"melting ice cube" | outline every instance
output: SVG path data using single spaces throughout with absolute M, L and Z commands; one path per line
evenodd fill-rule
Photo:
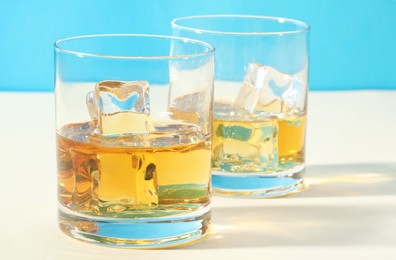
M 149 83 L 145 81 L 132 81 L 128 82 L 118 81 L 101 81 L 96 86 L 96 92 L 100 99 L 100 108 L 102 114 L 108 114 L 112 113 L 128 111 L 138 113 L 150 114 L 149 93 Z
M 92 118 L 98 117 L 98 123 L 97 128 L 100 133 L 106 135 L 123 134 L 140 133 L 148 133 L 153 131 L 154 127 L 150 117 L 149 87 L 149 83 L 145 81 L 132 81 L 128 82 L 120 81 L 102 81 L 97 84 L 95 91 L 96 100 L 90 96 L 93 94 L 88 93 L 87 100 L 88 109 Z M 93 106 L 96 106 L 97 115 L 91 111 Z
M 181 120 L 196 124 L 203 119 L 199 117 L 203 114 L 203 108 L 208 107 L 205 105 L 211 101 L 211 97 L 204 92 L 197 92 L 195 93 L 189 94 L 182 96 L 176 98 L 169 103 L 168 111 L 172 113 L 172 118 L 177 120 Z
M 114 212 L 126 209 L 117 205 L 138 207 L 158 204 L 158 184 L 157 171 L 151 155 L 125 154 L 109 154 L 103 153 L 98 155 L 100 179 L 99 177 L 95 188 L 94 186 L 95 195 L 100 202 L 106 204 L 103 206 L 111 206 L 110 211 Z
M 278 127 L 275 116 L 268 116 L 253 124 L 243 123 L 236 121 L 224 121 L 215 127 L 215 135 L 213 160 L 213 164 L 223 170 L 234 172 L 264 172 L 275 169 L 278 164 Z
M 304 82 L 295 76 L 283 73 L 271 67 L 254 63 L 248 64 L 244 80 L 237 97 L 235 101 L 235 105 L 245 109 L 252 113 L 264 111 L 264 112 L 283 113 L 297 113 L 303 111 L 305 99 L 306 87 Z
M 306 87 L 305 83 L 301 80 L 295 77 L 293 77 L 290 84 L 289 88 L 283 93 L 282 94 L 282 99 L 285 105 L 282 112 L 287 113 L 297 114 L 303 112 L 304 108 L 305 101 L 306 95 Z
M 108 213 L 116 213 L 124 211 L 129 207 L 152 206 L 158 204 L 158 196 L 157 191 L 158 187 L 157 172 L 153 159 L 148 155 L 141 156 L 124 153 L 99 153 L 96 158 L 95 171 L 93 174 L 95 181 L 93 187 L 93 196 L 100 206 L 106 207 L 105 211 Z M 88 93 L 86 97 L 87 108 L 92 120 L 96 126 L 96 131 L 100 133 L 99 138 L 106 141 L 111 140 L 119 140 L 113 136 L 121 135 L 134 136 L 133 134 L 146 134 L 154 131 L 154 127 L 150 117 L 149 83 L 145 81 L 132 81 L 128 82 L 118 81 L 103 81 L 96 84 L 95 91 Z
M 98 106 L 95 93 L 96 92 L 92 91 L 88 93 L 86 97 L 86 102 L 88 110 L 89 113 L 92 120 L 97 120 L 98 118 Z

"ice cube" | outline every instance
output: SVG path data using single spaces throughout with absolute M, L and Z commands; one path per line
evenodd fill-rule
M 298 113 L 303 111 L 304 107 L 306 88 L 305 83 L 294 75 L 286 74 L 279 71 L 269 66 L 254 63 L 250 63 L 246 70 L 245 77 L 237 97 L 235 101 L 235 105 L 248 111 L 253 114 L 257 112 L 282 113 Z
M 202 128 L 202 132 L 207 133 L 212 126 L 211 123 L 211 119 L 212 115 L 208 112 L 206 108 L 212 103 L 212 96 L 205 91 L 201 91 L 177 97 L 170 101 L 168 107 L 168 111 L 170 114 L 171 119 L 193 124 L 198 125 Z
M 278 164 L 278 157 L 277 138 L 278 128 L 275 116 L 268 116 L 257 121 L 253 122 L 224 121 L 216 126 L 215 130 L 215 134 L 213 162 L 215 166 L 225 171 L 244 173 L 245 172 L 266 172 L 275 169 Z
M 157 176 L 156 165 L 153 163 L 149 163 L 144 169 L 144 171 L 142 175 L 137 175 L 138 178 L 136 179 L 137 187 L 138 199 L 139 203 L 147 205 L 157 205 L 158 203 L 158 180 Z
M 295 77 L 293 77 L 290 84 L 289 88 L 282 94 L 282 98 L 284 105 L 282 111 L 284 113 L 298 114 L 304 111 L 304 107 L 306 95 L 305 96 L 306 91 L 306 87 L 305 83 L 301 80 Z
M 104 135 L 127 134 L 136 134 L 148 133 L 154 131 L 154 127 L 150 115 L 149 88 L 149 83 L 145 81 L 131 81 L 127 82 L 121 81 L 101 81 L 96 86 L 96 97 L 98 101 L 98 111 L 97 115 L 98 119 L 98 125 L 97 127 L 100 133 Z
M 89 114 L 90 114 L 91 120 L 97 120 L 98 118 L 98 106 L 96 96 L 94 91 L 92 91 L 88 93 L 86 97 L 86 102 Z
M 208 101 L 205 100 L 209 99 L 210 101 L 210 97 L 203 92 L 194 93 L 178 97 L 173 100 L 169 104 L 168 110 L 171 114 L 172 119 L 184 121 L 197 124 L 200 119 L 200 107 L 207 107 L 201 104 Z
M 270 80 L 274 81 L 276 85 L 284 86 L 288 84 L 290 80 L 287 75 L 283 74 L 276 70 L 271 67 L 258 64 L 254 63 L 250 63 L 247 67 L 243 83 L 236 99 L 235 104 L 237 106 L 245 109 L 252 113 L 256 111 L 257 104 L 260 100 L 261 104 L 269 104 L 279 99 L 279 98 L 270 86 Z
M 145 155 L 115 154 L 103 153 L 98 155 L 100 177 L 94 190 L 95 196 L 98 202 L 102 206 L 110 206 L 109 210 L 112 212 L 121 211 L 127 207 L 136 207 L 158 205 L 158 183 L 156 166 L 152 161 L 151 155 Z

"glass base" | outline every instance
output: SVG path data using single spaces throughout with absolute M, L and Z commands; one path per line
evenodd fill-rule
M 265 198 L 285 196 L 301 190 L 304 186 L 304 180 L 305 164 L 301 164 L 286 171 L 278 172 L 269 174 L 267 173 L 260 174 L 254 173 L 233 173 L 218 171 L 212 171 L 212 176 L 213 194 L 218 196 L 227 197 L 250 198 Z
M 59 225 L 61 230 L 67 235 L 78 240 L 85 242 L 106 246 L 128 248 L 165 248 L 186 246 L 192 244 L 205 237 L 209 233 L 210 215 L 210 205 L 192 213 L 169 217 L 154 218 L 134 219 L 122 219 L 93 217 L 79 214 L 67 209 L 63 206 L 59 206 Z

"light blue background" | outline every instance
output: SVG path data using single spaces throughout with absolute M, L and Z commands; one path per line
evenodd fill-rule
M 288 17 L 305 21 L 311 25 L 311 47 L 310 90 L 368 89 L 396 89 L 396 0 L 193 0 L 142 0 L 138 1 L 128 0 L 14 0 L 0 0 L 0 90 L 17 91 L 53 91 L 53 42 L 58 39 L 78 35 L 108 33 L 134 33 L 171 34 L 170 21 L 176 17 L 205 14 L 246 14 Z

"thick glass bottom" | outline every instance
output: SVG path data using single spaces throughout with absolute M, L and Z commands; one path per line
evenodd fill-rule
M 227 197 L 250 198 L 265 198 L 285 196 L 301 190 L 304 186 L 304 178 L 305 164 L 301 164 L 285 171 L 268 174 L 269 173 L 258 174 L 260 173 L 230 173 L 222 171 L 212 171 L 212 176 L 213 194 L 219 196 Z
M 129 248 L 160 248 L 179 247 L 192 244 L 203 238 L 208 234 L 210 221 L 210 205 L 192 213 L 169 217 L 130 219 L 104 218 L 88 216 L 76 213 L 60 205 L 59 208 L 59 225 L 61 230 L 67 235 L 78 240 L 85 242 L 106 246 Z

